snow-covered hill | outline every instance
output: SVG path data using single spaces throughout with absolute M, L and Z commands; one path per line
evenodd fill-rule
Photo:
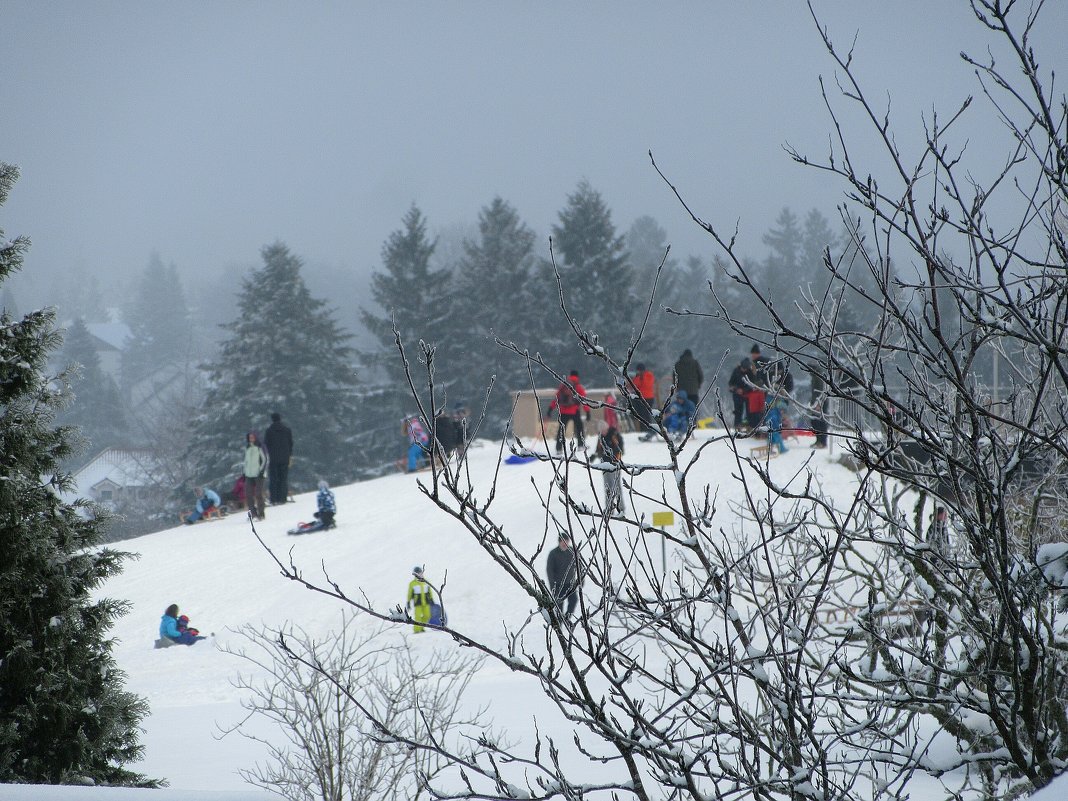
M 232 678 L 248 664 L 224 650 L 243 644 L 235 629 L 246 624 L 277 626 L 291 619 L 318 636 L 337 627 L 342 605 L 283 578 L 241 514 L 218 521 L 178 527 L 119 544 L 139 557 L 103 590 L 109 596 L 129 600 L 133 611 L 116 625 L 117 660 L 128 675 L 128 688 L 148 698 L 152 713 L 145 723 L 146 758 L 138 768 L 149 775 L 168 779 L 172 789 L 147 795 L 160 801 L 219 798 L 229 801 L 273 797 L 249 788 L 237 774 L 239 768 L 251 766 L 262 753 L 256 744 L 234 735 L 217 740 L 218 732 L 244 715 Z M 267 520 L 255 527 L 267 545 L 286 561 L 291 557 L 309 579 L 322 576 L 324 569 L 347 593 L 363 592 L 382 611 L 403 602 L 412 566 L 421 564 L 433 582 L 447 581 L 444 595 L 452 625 L 481 640 L 500 642 L 503 622 L 522 623 L 534 609 L 530 598 L 516 589 L 462 528 L 432 505 L 417 484 L 430 481 L 430 473 L 391 476 L 337 488 L 338 528 L 295 538 L 285 532 L 315 511 L 314 494 L 298 496 L 296 504 L 267 508 Z M 553 530 L 546 544 L 545 514 L 538 497 L 552 493 L 552 468 L 539 462 L 505 466 L 499 446 L 488 442 L 470 450 L 471 482 L 482 499 L 497 478 L 494 508 L 507 536 L 533 554 L 538 548 L 556 545 Z M 532 730 L 535 716 L 539 727 L 566 740 L 569 729 L 548 706 L 534 683 L 498 664 L 487 662 L 468 690 L 473 703 L 489 703 L 489 716 L 516 741 Z M 783 482 L 816 471 L 826 488 L 847 493 L 853 484 L 852 474 L 834 462 L 834 452 L 809 450 L 805 441 L 771 462 L 772 473 Z M 736 462 L 725 443 L 712 443 L 703 453 L 689 480 L 719 488 L 719 507 L 726 513 L 730 500 L 740 497 Z M 175 602 L 204 633 L 215 632 L 214 641 L 162 650 L 152 649 L 162 611 Z M 3 798 L 94 801 L 116 797 L 133 801 L 133 792 L 63 788 L 4 787 Z M 648 464 L 663 463 L 664 446 L 627 436 L 627 461 Z M 396 635 L 410 637 L 420 649 L 448 645 L 445 635 L 433 632 L 416 637 L 400 626 Z M 591 501 L 603 491 L 596 476 L 593 486 L 572 480 L 572 492 Z M 650 471 L 639 480 L 652 496 L 658 495 L 665 474 Z M 702 431 L 687 451 L 691 455 L 715 433 Z M 636 510 L 647 515 L 659 509 L 652 502 Z

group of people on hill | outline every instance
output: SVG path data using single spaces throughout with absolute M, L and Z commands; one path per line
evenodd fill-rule
M 436 452 L 445 463 L 468 444 L 469 438 L 467 419 L 468 409 L 462 402 L 454 404 L 451 413 L 443 409 L 434 419 L 432 432 L 427 431 L 419 416 L 415 414 L 406 415 L 402 420 L 401 431 L 407 442 L 406 460 L 401 462 L 407 473 L 415 472 L 428 466 L 428 461 Z
M 743 432 L 753 431 L 762 426 L 767 430 L 768 445 L 782 453 L 788 450 L 783 439 L 783 429 L 789 427 L 788 413 L 794 386 L 793 376 L 784 362 L 771 360 L 762 354 L 759 345 L 753 343 L 748 357 L 744 358 L 732 371 L 728 383 L 733 405 L 733 426 L 736 431 Z M 826 447 L 826 430 L 824 426 L 821 438 L 819 430 L 815 447 Z
M 241 473 L 238 479 L 241 483 L 233 489 L 242 495 L 247 509 L 254 519 L 265 520 L 264 484 L 267 483 L 267 495 L 270 506 L 287 503 L 289 497 L 288 474 L 292 462 L 293 438 L 291 429 L 282 421 L 280 413 L 271 413 L 271 424 L 267 427 L 262 443 L 256 430 L 246 433 Z

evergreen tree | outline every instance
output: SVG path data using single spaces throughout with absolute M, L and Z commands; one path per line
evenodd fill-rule
M 184 364 L 192 344 L 192 331 L 191 318 L 177 269 L 173 264 L 165 268 L 158 254 L 154 254 L 139 280 L 134 295 L 123 309 L 123 317 L 131 332 L 131 338 L 123 354 L 123 383 L 127 389 L 162 367 Z
M 497 196 L 479 215 L 479 235 L 477 240 L 467 240 L 456 270 L 456 312 L 453 319 L 461 324 L 452 339 L 464 347 L 456 349 L 453 372 L 458 378 L 458 386 L 452 393 L 469 407 L 480 403 L 491 377 L 496 376 L 495 394 L 491 400 L 493 412 L 503 420 L 510 412 L 510 391 L 523 388 L 530 383 L 525 362 L 495 343 L 494 337 L 525 347 L 533 346 L 536 336 L 537 320 L 541 312 L 532 294 L 530 277 L 534 266 L 535 234 L 522 221 L 515 209 Z
M 807 285 L 810 291 L 818 296 L 824 291 L 830 281 L 824 265 L 824 251 L 829 248 L 832 253 L 839 249 L 838 238 L 834 235 L 826 218 L 816 209 L 811 209 L 805 219 L 799 254 L 799 273 L 802 289 Z
M 12 318 L 16 318 L 18 314 L 17 308 L 13 294 L 8 287 L 4 287 L 0 295 L 0 313 L 6 314 Z
M 777 312 L 785 319 L 790 326 L 795 326 L 801 321 L 796 305 L 800 297 L 801 287 L 808 279 L 807 274 L 802 276 L 799 269 L 802 246 L 802 234 L 797 217 L 789 208 L 783 207 L 776 220 L 776 227 L 772 228 L 761 239 L 771 250 L 764 264 L 768 290 L 773 298 Z
M 683 297 L 692 297 L 692 289 L 684 289 L 685 276 L 680 271 L 677 259 L 669 256 L 660 275 L 648 328 L 642 342 L 642 358 L 656 371 L 656 366 L 673 364 L 676 338 L 681 334 L 680 317 L 666 313 L 665 308 L 679 309 L 684 303 L 680 303 Z M 640 315 L 644 312 L 657 270 L 664 259 L 668 246 L 667 233 L 652 216 L 645 215 L 636 219 L 627 231 L 625 242 L 634 273 L 635 313 Z
M 145 778 L 122 767 L 140 758 L 139 723 L 148 710 L 144 701 L 123 689 L 124 676 L 115 663 L 107 631 L 128 605 L 111 599 L 92 600 L 92 593 L 109 577 L 119 572 L 126 554 L 98 548 L 107 521 L 99 514 L 83 517 L 84 502 L 72 505 L 62 501 L 58 492 L 72 490 L 71 478 L 58 467 L 71 451 L 69 430 L 55 425 L 55 413 L 63 393 L 45 373 L 46 361 L 59 342 L 52 310 L 42 310 L 16 320 L 6 313 L 0 316 L 0 532 L 4 538 L 0 554 L 0 783 L 95 783 L 119 785 L 145 784 Z M 19 268 L 28 241 L 21 238 L 6 240 L 0 231 L 0 281 Z M 0 206 L 5 200 L 17 177 L 17 169 L 0 163 Z
M 118 389 L 113 379 L 101 369 L 99 357 L 89 332 L 81 319 L 77 319 L 69 328 L 60 355 L 60 362 L 72 372 L 71 385 L 73 398 L 57 417 L 59 423 L 78 427 L 88 447 L 82 450 L 84 455 L 89 456 L 108 446 L 124 443 L 128 432 Z
M 412 376 L 418 387 L 426 384 L 418 364 L 418 344 L 420 340 L 441 348 L 435 383 L 437 389 L 449 394 L 455 378 L 448 361 L 447 331 L 453 317 L 451 275 L 448 269 L 435 269 L 431 262 L 436 243 L 428 239 L 424 217 L 414 204 L 403 219 L 401 228 L 391 233 L 382 248 L 382 269 L 372 274 L 371 295 L 379 309 L 362 309 L 361 319 L 374 340 L 374 347 L 360 355 L 366 369 L 363 404 L 362 446 L 370 453 L 383 455 L 396 450 L 401 416 L 413 411 L 411 394 L 394 338 L 393 326 L 395 322 L 404 342 Z
M 289 482 L 296 491 L 311 489 L 320 477 L 337 484 L 354 478 L 360 455 L 353 446 L 356 416 L 351 348 L 344 344 L 351 336 L 341 330 L 326 302 L 312 297 L 300 275 L 301 262 L 283 243 L 275 243 L 261 249 L 264 265 L 245 278 L 238 298 L 239 318 L 223 326 L 230 334 L 220 345 L 216 358 L 207 367 L 209 385 L 202 411 L 194 421 L 190 454 L 198 468 L 191 481 L 228 487 L 242 458 L 246 432 L 256 430 L 261 436 L 272 412 L 281 413 L 294 432 L 294 458 Z
M 57 304 L 62 320 L 67 321 L 80 318 L 89 323 L 106 323 L 112 321 L 105 297 L 100 288 L 96 275 L 92 273 L 87 275 L 77 269 L 68 272 L 66 279 L 56 287 Z
M 580 328 L 598 336 L 598 344 L 620 361 L 636 332 L 637 307 L 633 291 L 633 274 L 622 236 L 617 236 L 610 212 L 600 195 L 585 179 L 568 198 L 567 206 L 559 214 L 559 223 L 552 227 L 552 240 L 569 310 Z M 546 313 L 547 329 L 543 337 L 544 349 L 552 362 L 564 370 L 575 367 L 578 353 L 572 333 L 563 323 L 560 312 Z

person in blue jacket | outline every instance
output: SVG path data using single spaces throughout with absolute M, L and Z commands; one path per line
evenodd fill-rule
M 192 645 L 199 640 L 206 639 L 190 630 L 181 630 L 178 623 L 179 613 L 179 608 L 177 604 L 171 604 L 165 611 L 161 619 L 159 630 L 160 640 L 169 640 L 173 643 L 178 644 Z
M 197 501 L 195 510 L 185 518 L 186 525 L 191 525 L 199 520 L 212 509 L 220 506 L 221 500 L 218 494 L 209 488 L 205 487 L 196 487 L 194 491 Z
M 689 399 L 688 393 L 684 390 L 678 390 L 675 397 L 669 405 L 665 419 L 665 427 L 670 434 L 675 437 L 681 437 L 685 435 L 695 418 L 697 410 L 693 401 Z
M 318 509 L 314 514 L 317 522 L 311 523 L 302 523 L 287 533 L 291 534 L 305 534 L 333 528 L 335 527 L 336 502 L 334 494 L 325 480 L 319 480 L 318 485 L 317 503 Z

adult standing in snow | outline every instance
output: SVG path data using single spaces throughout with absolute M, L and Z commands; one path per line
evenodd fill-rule
M 703 382 L 703 373 L 700 365 L 693 355 L 691 349 L 686 349 L 679 358 L 673 367 L 675 378 L 676 388 L 686 392 L 688 398 L 696 404 L 700 402 L 700 389 Z
M 563 453 L 566 436 L 566 430 L 568 422 L 573 422 L 574 436 L 580 448 L 585 449 L 585 434 L 582 416 L 584 405 L 586 418 L 588 421 L 591 413 L 585 403 L 586 391 L 580 382 L 578 370 L 571 370 L 567 379 L 560 384 L 549 407 L 549 411 L 558 410 L 559 424 L 556 441 L 556 454 Z
M 631 410 L 645 429 L 645 433 L 641 437 L 642 441 L 647 441 L 655 435 L 652 419 L 652 410 L 656 405 L 656 379 L 652 371 L 647 369 L 644 363 L 638 363 L 635 368 L 636 372 L 630 380 L 630 382 L 638 397 L 631 400 Z
M 424 633 L 424 625 L 431 620 L 431 606 L 434 602 L 433 590 L 425 578 L 423 566 L 415 566 L 412 571 L 412 579 L 409 585 L 407 600 L 407 608 L 416 622 L 413 627 L 414 633 Z
M 408 440 L 407 459 L 407 473 L 416 472 L 422 464 L 423 457 L 428 453 L 429 437 L 418 416 L 413 414 L 405 417 L 402 421 L 402 432 Z
M 288 499 L 288 475 L 293 449 L 293 438 L 291 429 L 282 421 L 280 413 L 275 412 L 270 415 L 272 421 L 265 432 L 264 442 L 269 460 L 268 487 L 268 498 L 271 505 L 284 504 Z
M 461 424 L 453 415 L 448 413 L 443 409 L 439 415 L 435 418 L 433 435 L 444 461 L 448 462 L 452 455 L 460 446 L 462 442 Z
M 811 393 L 810 404 L 812 411 L 810 424 L 815 434 L 814 448 L 821 449 L 827 447 L 827 439 L 829 426 L 826 418 L 828 401 L 824 380 L 817 370 L 812 370 L 811 375 Z
M 247 433 L 243 462 L 244 466 L 246 507 L 253 518 L 261 520 L 265 519 L 264 505 L 264 482 L 268 461 L 267 455 L 260 443 L 258 436 L 253 430 Z
M 728 388 L 732 398 L 733 408 L 733 425 L 735 430 L 741 429 L 746 421 L 746 396 L 748 392 L 751 369 L 751 364 L 749 358 L 744 358 L 731 372 L 728 383 Z
M 597 425 L 599 434 L 596 454 L 611 466 L 603 472 L 606 498 L 605 504 L 608 511 L 622 513 L 624 509 L 622 499 L 621 464 L 624 451 L 624 440 L 619 431 L 605 420 L 600 420 Z
M 940 506 L 935 509 L 934 516 L 926 534 L 926 543 L 941 556 L 946 556 L 950 548 L 950 540 L 948 514 L 945 507 Z
M 561 532 L 558 541 L 558 547 L 551 550 L 547 556 L 546 571 L 549 588 L 559 615 L 569 621 L 573 615 L 578 602 L 578 590 L 580 584 L 577 555 L 574 550 L 570 537 L 566 532 Z
M 194 492 L 197 499 L 196 507 L 193 512 L 186 517 L 185 522 L 188 526 L 194 524 L 211 510 L 220 506 L 221 500 L 218 494 L 209 488 L 205 487 L 195 487 Z

